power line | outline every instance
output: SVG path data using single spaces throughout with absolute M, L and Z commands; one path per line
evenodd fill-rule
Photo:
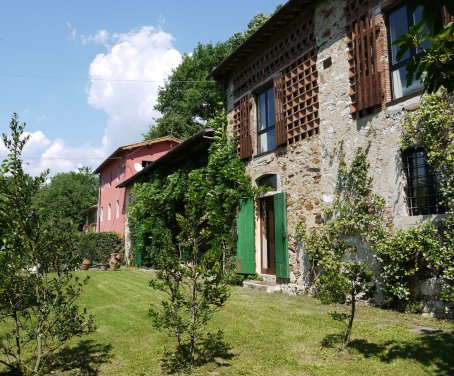
M 4 73 L 0 73 L 0 77 L 20 78 L 31 79 L 45 79 L 62 80 L 85 81 L 95 81 L 118 82 L 126 82 L 149 83 L 165 83 L 170 80 L 153 80 L 131 79 L 114 79 L 102 78 L 90 77 L 86 78 L 82 77 L 61 76 L 49 75 L 32 75 L 20 74 Z M 212 80 L 172 80 L 173 83 L 216 83 L 216 81 Z

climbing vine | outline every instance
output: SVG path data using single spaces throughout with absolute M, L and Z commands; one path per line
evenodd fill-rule
M 385 231 L 381 220 L 384 203 L 380 197 L 372 192 L 372 180 L 368 175 L 367 150 L 361 148 L 357 149 L 350 167 L 346 165 L 344 149 L 341 145 L 339 156 L 338 178 L 333 207 L 325 212 L 325 225 L 307 235 L 304 225 L 300 225 L 298 233 L 303 239 L 305 250 L 313 264 L 313 271 L 316 293 L 323 303 L 334 303 L 348 304 L 350 308 L 348 313 L 331 312 L 332 319 L 345 322 L 344 346 L 349 343 L 356 311 L 356 301 L 360 298 L 364 300 L 372 298 L 376 285 L 366 255 L 367 251 L 383 238 Z
M 225 123 L 225 114 L 221 114 L 211 126 L 217 130 L 207 156 L 193 157 L 172 171 L 158 171 L 149 182 L 134 187 L 134 203 L 130 212 L 133 225 L 139 224 L 141 229 L 136 235 L 151 264 L 157 269 L 156 276 L 150 283 L 151 287 L 165 293 L 167 297 L 160 306 L 153 306 L 150 310 L 154 325 L 176 340 L 175 351 L 166 352 L 165 365 L 172 371 L 200 364 L 220 355 L 212 352 L 225 348 L 222 341 L 222 330 L 211 334 L 206 332 L 206 327 L 214 313 L 224 305 L 229 293 L 227 286 L 229 274 L 229 262 L 235 251 L 235 237 L 234 226 L 240 198 L 252 196 L 252 186 L 236 153 L 236 143 L 227 139 L 226 133 L 222 130 Z
M 419 108 L 414 111 L 406 113 L 403 119 L 403 127 L 405 132 L 402 142 L 403 148 L 417 147 L 424 150 L 429 164 L 439 173 L 439 187 L 443 204 L 446 208 L 446 213 L 442 223 L 442 237 L 436 236 L 439 243 L 439 250 L 433 257 L 432 264 L 442 271 L 443 288 L 442 295 L 444 299 L 454 301 L 454 111 L 453 107 L 448 101 L 447 91 L 442 88 L 438 92 L 422 96 Z

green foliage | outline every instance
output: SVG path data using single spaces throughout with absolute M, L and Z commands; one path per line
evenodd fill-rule
M 444 253 L 443 248 L 440 242 L 438 230 L 432 222 L 427 221 L 420 226 L 411 228 L 404 230 L 396 230 L 377 244 L 376 251 L 376 256 L 381 265 L 380 277 L 381 279 L 381 286 L 383 290 L 385 307 L 386 306 L 406 311 L 412 302 L 421 298 L 411 293 L 411 286 L 416 285 L 421 280 L 433 276 L 440 276 L 441 272 L 441 264 L 443 264 Z
M 359 297 L 364 300 L 371 299 L 375 288 L 372 272 L 361 254 L 377 243 L 385 234 L 381 218 L 384 203 L 382 199 L 372 192 L 372 181 L 368 174 L 367 151 L 361 148 L 357 149 L 350 168 L 346 165 L 344 152 L 341 144 L 339 155 L 340 159 L 338 171 L 338 179 L 333 207 L 326 212 L 325 225 L 308 235 L 304 224 L 299 224 L 298 235 L 304 240 L 304 249 L 313 264 L 316 294 L 324 304 L 333 303 L 350 304 L 350 314 L 334 312 L 330 314 L 336 321 L 345 321 L 346 327 L 344 338 L 344 345 L 348 345 L 355 315 L 356 301 Z
M 42 186 L 38 193 L 34 202 L 34 205 L 40 217 L 51 220 L 60 219 L 68 219 L 72 221 L 81 228 L 84 223 L 84 219 L 81 213 L 90 206 L 96 204 L 98 197 L 98 178 L 92 173 L 91 169 L 85 167 L 76 172 L 60 173 L 51 178 L 50 183 Z
M 406 113 L 403 119 L 403 125 L 405 133 L 402 143 L 403 148 L 416 147 L 424 149 L 428 162 L 440 175 L 439 185 L 443 203 L 447 209 L 443 222 L 443 237 L 439 247 L 438 258 L 432 262 L 437 268 L 441 268 L 444 285 L 443 298 L 454 302 L 454 111 L 447 100 L 446 91 L 442 89 L 435 93 L 421 97 L 420 107 L 415 111 Z
M 159 111 L 162 116 L 156 120 L 156 125 L 151 126 L 149 131 L 144 138 L 149 139 L 170 135 L 182 139 L 186 138 L 206 128 L 207 121 L 212 120 L 225 108 L 226 99 L 224 87 L 219 83 L 207 77 L 216 66 L 269 18 L 269 17 L 260 12 L 249 22 L 247 32 L 235 34 L 225 42 L 219 42 L 215 44 L 209 43 L 204 45 L 199 43 L 191 54 L 185 54 L 180 65 L 174 69 L 165 85 L 159 90 L 157 103 L 155 109 Z
M 79 263 L 76 247 L 76 233 L 70 222 L 64 219 L 56 221 L 44 220 L 33 210 L 33 201 L 40 187 L 45 182 L 46 174 L 33 178 L 23 172 L 21 153 L 29 137 L 22 137 L 25 125 L 18 122 L 18 118 L 15 114 L 10 122 L 11 136 L 3 135 L 3 142 L 9 151 L 7 159 L 2 162 L 0 177 L 0 271 L 0 362 L 10 368 L 13 373 L 18 375 L 29 373 L 40 374 L 50 355 L 73 337 L 86 334 L 93 330 L 93 323 L 91 317 L 87 317 L 85 311 L 80 312 L 75 302 L 87 281 L 74 277 L 71 272 Z
M 225 113 L 221 113 L 210 125 L 217 130 L 208 154 L 208 160 L 197 165 L 189 162 L 173 171 L 157 172 L 150 182 L 134 186 L 134 201 L 130 213 L 133 230 L 140 223 L 140 230 L 135 234 L 136 240 L 157 270 L 157 279 L 152 280 L 150 284 L 153 288 L 165 292 L 168 297 L 159 307 L 154 307 L 150 310 L 155 326 L 165 331 L 177 341 L 175 352 L 167 354 L 168 366 L 171 370 L 202 363 L 214 356 L 209 349 L 219 349 L 222 333 L 213 336 L 206 332 L 206 325 L 217 310 L 223 306 L 228 296 L 226 262 L 234 253 L 235 248 L 234 227 L 237 208 L 240 198 L 252 195 L 251 184 L 244 172 L 244 167 L 236 153 L 236 144 L 232 141 L 228 141 L 225 132 L 220 130 L 225 124 Z
M 122 253 L 124 248 L 123 238 L 120 234 L 112 232 L 104 232 L 100 233 L 79 233 L 78 252 L 81 257 L 85 257 L 97 263 L 104 263 L 108 261 L 112 253 Z
M 417 24 L 410 28 L 409 32 L 399 37 L 394 43 L 401 47 L 396 59 L 400 59 L 410 48 L 417 48 L 424 53 L 412 56 L 407 66 L 407 84 L 410 85 L 414 77 L 424 83 L 425 89 L 428 93 L 436 92 L 439 88 L 444 87 L 450 92 L 454 92 L 454 25 L 452 22 L 443 28 L 442 11 L 444 6 L 452 14 L 454 14 L 454 3 L 450 0 L 437 0 L 433 1 L 423 0 L 407 0 L 408 5 L 414 10 L 418 6 L 423 6 L 423 17 Z M 430 41 L 430 46 L 427 48 L 422 48 L 424 41 Z M 429 32 L 423 32 L 425 26 L 429 28 Z

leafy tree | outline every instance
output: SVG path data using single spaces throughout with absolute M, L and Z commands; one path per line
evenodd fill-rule
M 414 77 L 424 83 L 425 89 L 428 93 L 436 92 L 440 87 L 444 87 L 450 92 L 454 92 L 454 22 L 444 26 L 442 16 L 444 7 L 452 16 L 454 13 L 454 2 L 451 0 L 406 0 L 407 4 L 413 11 L 419 6 L 423 7 L 422 19 L 405 34 L 398 38 L 395 42 L 400 48 L 397 59 L 401 59 L 408 50 L 412 47 L 418 48 L 423 53 L 412 56 L 407 66 L 407 84 L 410 85 Z M 430 41 L 430 46 L 424 49 L 424 42 Z
M 92 172 L 90 168 L 84 167 L 75 172 L 60 173 L 51 178 L 50 183 L 41 187 L 34 202 L 37 211 L 40 217 L 50 219 L 67 219 L 72 221 L 80 227 L 84 224 L 84 219 L 81 213 L 85 209 L 97 203 L 98 195 L 98 179 Z
M 329 312 L 333 319 L 345 323 L 344 346 L 349 343 L 356 312 L 356 300 L 361 299 L 366 300 L 371 298 L 375 289 L 375 284 L 372 272 L 365 257 L 365 252 L 376 244 L 385 234 L 381 219 L 384 203 L 382 199 L 372 192 L 372 180 L 368 175 L 367 152 L 361 148 L 357 149 L 350 168 L 346 165 L 344 152 L 341 146 L 336 196 L 332 210 L 327 210 L 325 225 L 310 234 L 306 233 L 304 226 L 300 225 L 298 232 L 305 244 L 304 248 L 313 264 L 316 294 L 321 299 L 322 303 L 331 303 L 350 304 L 350 313 Z
M 163 330 L 176 339 L 177 345 L 174 354 L 168 353 L 169 367 L 176 368 L 199 364 L 211 359 L 214 353 L 224 349 L 221 330 L 213 335 L 206 333 L 206 326 L 214 313 L 223 306 L 228 296 L 226 261 L 234 253 L 235 243 L 233 228 L 236 216 L 236 209 L 241 198 L 252 194 L 251 184 L 244 172 L 244 167 L 235 152 L 235 142 L 228 141 L 225 132 L 218 130 L 209 152 L 208 161 L 196 166 L 190 163 L 172 172 L 158 172 L 149 183 L 140 184 L 134 188 L 134 203 L 130 214 L 134 223 L 141 223 L 140 241 L 152 256 L 154 264 L 157 269 L 156 278 L 149 283 L 153 288 L 163 291 L 167 294 L 167 299 L 163 301 L 161 307 L 153 307 L 150 311 L 156 327 Z M 221 129 L 225 121 L 225 114 L 216 118 L 217 124 L 210 123 L 214 128 Z
M 0 362 L 19 375 L 30 373 L 39 374 L 45 372 L 46 362 L 51 354 L 73 337 L 83 335 L 93 330 L 92 318 L 79 310 L 75 302 L 87 280 L 81 280 L 70 273 L 80 261 L 76 251 L 75 232 L 67 221 L 45 221 L 33 210 L 33 200 L 46 177 L 45 173 L 33 178 L 24 173 L 20 156 L 29 137 L 22 137 L 25 124 L 19 124 L 16 113 L 10 122 L 11 136 L 3 135 L 3 142 L 9 151 L 8 158 L 2 162 L 0 177 L 0 219 L 0 295 Z
M 145 140 L 170 135 L 184 139 L 205 128 L 207 121 L 215 118 L 217 113 L 225 108 L 225 91 L 222 85 L 208 78 L 210 72 L 229 54 L 265 22 L 269 17 L 260 12 L 249 22 L 247 30 L 243 33 L 236 33 L 226 41 L 214 44 L 210 43 L 204 45 L 199 43 L 191 54 L 185 54 L 180 65 L 174 69 L 164 86 L 159 90 L 157 103 L 155 107 L 162 115 L 145 135 Z

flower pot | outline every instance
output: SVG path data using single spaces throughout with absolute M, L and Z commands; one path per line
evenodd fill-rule
M 118 253 L 115 253 L 111 254 L 111 257 L 109 261 L 110 270 L 112 271 L 116 271 L 119 263 L 118 258 L 119 258 L 119 254 Z
M 101 271 L 107 271 L 107 269 L 108 265 L 106 264 L 99 264 L 99 267 Z
M 84 258 L 80 266 L 80 269 L 83 270 L 88 270 L 91 265 L 91 260 L 87 258 Z

